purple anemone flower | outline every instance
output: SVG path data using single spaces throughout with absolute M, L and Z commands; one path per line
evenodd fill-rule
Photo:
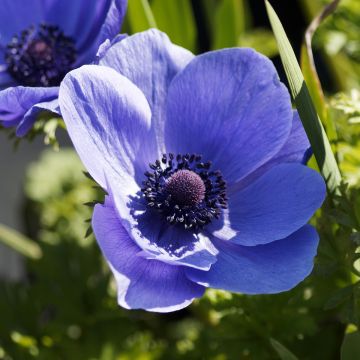
M 119 32 L 126 8 L 127 0 L 81 0 L 77 1 L 69 0 L 2 0 L 0 12 L 0 91 L 0 121 L 0 125 L 7 127 L 17 126 L 17 136 L 24 136 L 32 126 L 38 114 L 43 111 L 49 111 L 59 114 L 58 98 L 59 84 L 68 72 L 82 65 L 93 61 L 100 44 L 107 39 L 113 39 Z
M 271 61 L 251 49 L 237 48 L 211 52 L 195 57 L 188 51 L 172 44 L 165 35 L 154 29 L 127 38 L 112 46 L 105 52 L 98 65 L 89 65 L 73 71 L 66 76 L 60 88 L 60 106 L 69 134 L 80 157 L 91 175 L 108 192 L 104 204 L 95 205 L 92 224 L 96 238 L 117 282 L 119 304 L 126 308 L 165 312 L 181 309 L 203 294 L 206 287 L 250 294 L 278 293 L 293 288 L 311 272 L 318 243 L 317 231 L 306 223 L 324 200 L 325 186 L 321 175 L 303 164 L 309 144 L 298 116 L 292 109 L 288 91 L 280 81 Z

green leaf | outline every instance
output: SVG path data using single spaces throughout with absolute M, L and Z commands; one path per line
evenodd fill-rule
M 337 187 L 341 184 L 341 175 L 325 131 L 317 114 L 298 62 L 286 34 L 278 17 L 268 1 L 265 1 L 267 11 L 273 31 L 277 41 L 281 58 L 290 87 L 291 92 L 304 127 L 312 147 L 313 152 L 320 170 L 327 184 L 329 191 L 333 193 L 337 191 Z
M 320 82 L 316 71 L 311 64 L 307 47 L 303 43 L 301 50 L 301 69 L 305 80 L 309 90 L 310 95 L 313 100 L 315 107 L 320 118 L 325 127 L 330 141 L 335 141 L 337 138 L 337 133 L 335 125 L 331 118 L 329 117 L 327 105 L 325 101 L 324 96 Z
M 10 247 L 19 253 L 26 257 L 36 260 L 42 258 L 42 251 L 38 244 L 33 241 L 17 231 L 6 226 L 0 223 L 0 241 L 4 244 Z
M 279 356 L 281 360 L 298 360 L 298 358 L 283 345 L 279 342 L 274 339 L 272 339 L 271 337 L 270 342 L 272 346 Z
M 349 360 L 360 359 L 360 332 L 354 332 L 345 335 L 341 348 L 341 360 Z
M 218 49 L 220 48 L 237 46 L 238 42 L 239 36 L 244 33 L 246 24 L 245 16 L 246 14 L 245 4 L 243 0 L 222 0 L 215 10 L 215 14 L 214 31 L 213 49 Z
M 189 0 L 174 1 L 164 0 L 154 0 L 151 5 L 152 10 L 154 14 L 159 29 L 165 32 L 173 42 L 186 48 L 194 52 L 196 48 L 196 25 L 190 2 Z
M 148 0 L 132 0 L 128 2 L 127 18 L 131 29 L 133 33 L 142 31 L 146 30 L 150 28 L 157 28 L 156 22 L 154 17 L 150 6 Z

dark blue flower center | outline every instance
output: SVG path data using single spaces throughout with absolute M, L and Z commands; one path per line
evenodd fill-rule
M 33 26 L 21 32 L 21 34 L 14 36 L 7 46 L 5 54 L 5 59 L 8 71 L 14 79 L 24 86 L 42 86 L 46 87 L 51 86 L 58 86 L 66 74 L 72 69 L 77 56 L 74 42 L 72 38 L 65 36 L 58 26 L 54 26 L 46 24 L 41 24 L 37 29 Z
M 149 207 L 156 210 L 163 215 L 164 219 L 172 224 L 181 224 L 187 229 L 195 231 L 199 231 L 206 225 L 219 218 L 222 209 L 227 209 L 226 184 L 220 172 L 211 170 L 211 162 L 201 162 L 201 155 L 187 154 L 183 155 L 179 154 L 175 157 L 172 153 L 164 154 L 161 160 L 156 160 L 155 163 L 149 165 L 151 170 L 145 173 L 146 179 L 143 183 L 142 191 Z

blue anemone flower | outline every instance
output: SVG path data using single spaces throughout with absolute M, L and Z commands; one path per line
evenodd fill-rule
M 309 144 L 298 116 L 292 109 L 288 91 L 280 81 L 272 62 L 252 49 L 236 48 L 211 52 L 195 57 L 188 51 L 172 44 L 165 35 L 154 29 L 127 38 L 109 48 L 103 55 L 98 65 L 88 65 L 67 74 L 60 88 L 60 106 L 69 134 L 80 157 L 91 175 L 108 192 L 104 204 L 95 205 L 92 224 L 96 238 L 117 282 L 119 304 L 126 308 L 165 312 L 181 309 L 203 294 L 205 288 L 210 287 L 249 294 L 277 293 L 291 289 L 311 273 L 318 243 L 317 231 L 306 223 L 324 200 L 325 186 L 321 175 L 303 164 Z
M 59 114 L 58 97 L 59 86 L 61 81 L 68 72 L 82 65 L 93 61 L 100 44 L 107 39 L 113 39 L 119 31 L 126 8 L 127 0 L 2 0 L 0 12 L 0 91 L 0 120 L 0 124 L 6 127 L 17 126 L 17 136 L 24 136 L 31 127 L 40 111 L 50 111 Z

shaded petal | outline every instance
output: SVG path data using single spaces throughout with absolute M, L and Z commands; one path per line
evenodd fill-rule
M 319 173 L 301 164 L 281 164 L 273 167 L 253 183 L 237 193 L 231 195 L 229 201 L 229 217 L 225 222 L 224 228 L 214 232 L 215 236 L 225 239 L 229 239 L 233 242 L 241 245 L 252 246 L 267 243 L 284 238 L 306 224 L 313 214 L 321 205 L 324 200 L 326 192 L 325 182 Z
M 100 1 L 96 0 L 79 1 L 65 0 L 42 0 L 44 12 L 44 19 L 47 23 L 59 26 L 66 36 L 70 36 L 76 40 L 78 50 L 81 52 L 84 41 L 93 31 L 94 27 L 97 29 L 96 36 L 99 34 L 101 26 L 104 22 L 108 11 L 112 2 L 111 0 L 104 0 Z
M 5 47 L 14 35 L 18 35 L 22 31 L 32 25 L 38 24 L 43 18 L 44 11 L 43 7 L 42 0 L 1 0 L 0 15 L 0 47 Z
M 104 57 L 106 53 L 110 48 L 110 47 L 115 45 L 117 43 L 128 37 L 128 35 L 126 34 L 120 34 L 116 36 L 110 41 L 109 39 L 106 39 L 99 47 L 96 54 L 96 57 L 93 63 L 94 64 L 98 65 L 100 60 Z
M 104 23 L 101 28 L 100 35 L 98 41 L 99 44 L 103 43 L 107 39 L 112 40 L 119 32 L 126 12 L 127 6 L 127 0 L 113 0 L 110 6 Z
M 60 116 L 60 112 L 58 100 L 56 97 L 54 100 L 39 103 L 31 107 L 24 116 L 17 127 L 16 134 L 19 138 L 20 137 L 24 136 L 32 127 L 40 113 L 46 112 L 50 112 L 55 115 Z
M 180 226 L 175 226 L 170 224 L 160 216 L 158 212 L 148 208 L 140 213 L 133 214 L 133 222 L 129 228 L 130 233 L 139 246 L 144 250 L 141 255 L 149 259 L 157 259 L 173 265 L 183 265 L 206 270 L 216 261 L 217 250 L 206 236 L 202 234 L 194 234 Z
M 196 298 L 202 296 L 204 291 L 203 287 L 192 282 L 185 276 L 183 267 L 179 266 L 172 266 L 156 260 L 148 260 L 138 256 L 140 249 L 130 238 L 128 234 L 120 222 L 115 210 L 108 203 L 104 206 L 96 205 L 94 211 L 92 223 L 95 235 L 100 247 L 112 270 L 117 283 L 119 305 L 129 309 L 142 309 L 159 312 L 168 312 L 178 310 L 187 306 Z
M 19 86 L 8 88 L 0 92 L 0 118 L 3 122 L 10 121 L 19 123 L 27 112 L 35 105 L 39 103 L 51 101 L 57 98 L 59 90 L 59 87 L 28 87 Z
M 266 245 L 261 245 L 253 247 L 246 247 L 238 245 L 225 241 L 218 240 L 214 243 L 219 250 L 218 260 L 208 272 L 187 268 L 186 273 L 191 280 L 208 287 L 249 294 L 267 294 L 276 293 L 289 290 L 295 286 L 311 273 L 313 266 L 313 259 L 316 254 L 318 243 L 318 235 L 315 229 L 311 225 L 306 225 L 285 239 L 276 241 Z
M 110 6 L 106 7 L 107 10 L 105 19 L 102 17 L 98 16 L 98 21 L 93 23 L 91 31 L 79 41 L 79 51 L 80 55 L 76 64 L 77 66 L 83 63 L 87 63 L 93 61 L 100 45 L 107 39 L 113 40 L 117 34 L 119 34 L 127 6 L 127 0 L 112 0 Z
M 292 128 L 289 136 L 286 142 L 277 154 L 271 159 L 259 168 L 239 182 L 230 187 L 228 185 L 228 192 L 229 194 L 233 192 L 238 191 L 254 181 L 272 167 L 282 163 L 301 163 L 306 164 L 308 160 L 309 155 L 311 155 L 311 151 L 310 144 L 297 111 L 295 110 L 293 114 Z
M 292 117 L 290 97 L 286 88 L 279 80 L 275 68 L 270 60 L 250 49 L 235 48 L 211 52 L 196 57 L 172 82 L 169 88 L 167 108 L 167 119 L 165 133 L 167 151 L 178 153 L 195 153 L 203 155 L 205 161 L 212 161 L 214 170 L 220 170 L 229 184 L 238 181 L 273 157 L 283 146 L 290 132 Z
M 165 104 L 169 85 L 174 77 L 194 56 L 187 50 L 172 44 L 166 35 L 153 29 L 148 31 L 136 34 L 125 39 L 111 47 L 100 61 L 100 65 L 110 66 L 129 79 L 142 90 L 149 103 L 152 113 L 152 127 L 151 136 L 157 141 L 153 145 L 157 147 L 157 155 L 152 161 L 156 160 L 164 151 L 163 137 L 165 117 Z
M 0 65 L 0 91 L 1 91 L 7 88 L 15 86 L 16 84 L 14 80 L 7 71 L 7 69 L 4 65 Z M 0 55 L 1 57 L 1 52 Z
M 117 186 L 117 192 L 121 194 L 129 194 L 136 193 L 139 188 L 135 181 L 136 164 L 144 162 L 142 155 L 146 150 L 151 115 L 148 103 L 139 89 L 127 79 L 112 69 L 105 67 L 93 65 L 87 65 L 71 72 L 64 79 L 60 87 L 60 95 L 59 99 L 60 107 L 69 135 L 84 165 L 92 176 L 103 188 L 108 190 L 108 178 L 113 178 Z

